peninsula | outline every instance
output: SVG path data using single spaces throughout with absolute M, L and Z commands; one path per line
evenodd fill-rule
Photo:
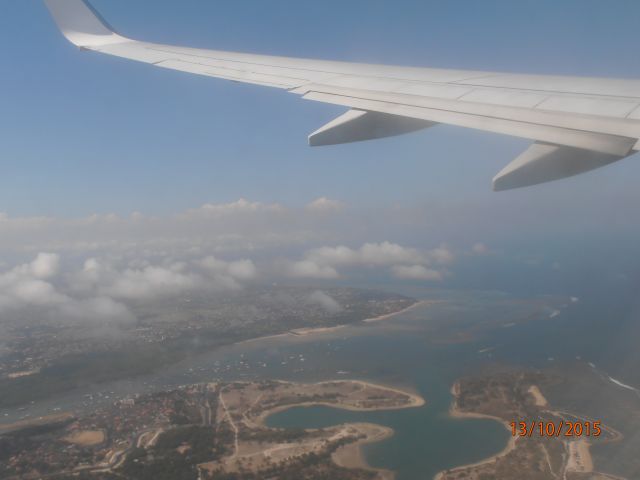
M 622 435 L 611 427 L 600 424 L 600 435 L 588 435 L 583 426 L 592 424 L 598 420 L 552 408 L 543 393 L 543 386 L 555 381 L 548 374 L 531 371 L 513 371 L 477 377 L 464 378 L 455 383 L 452 388 L 453 402 L 449 414 L 455 418 L 490 418 L 502 423 L 509 432 L 513 433 L 512 421 L 518 424 L 505 449 L 496 455 L 475 464 L 458 467 L 441 472 L 436 476 L 436 480 L 480 480 L 494 478 L 505 480 L 615 480 L 624 479 L 596 471 L 590 452 L 590 446 L 621 440 Z M 526 422 L 526 435 L 520 435 L 520 422 Z M 579 423 L 581 429 L 569 429 L 565 425 Z M 557 430 L 561 424 L 565 426 L 558 435 Z
M 275 412 L 297 406 L 321 405 L 359 411 L 412 408 L 424 405 L 424 399 L 412 393 L 360 381 L 345 380 L 306 384 L 275 381 L 223 383 L 191 385 L 172 391 L 132 397 L 84 417 L 61 416 L 50 423 L 21 424 L 4 431 L 0 438 L 0 477 L 14 479 L 88 477 L 100 479 L 197 479 L 328 478 L 339 480 L 385 480 L 393 478 L 392 472 L 369 468 L 360 453 L 360 445 L 383 440 L 394 433 L 390 428 L 367 423 L 347 424 L 317 430 L 287 430 L 268 428 L 264 420 Z

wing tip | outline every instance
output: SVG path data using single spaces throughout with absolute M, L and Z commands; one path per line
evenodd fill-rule
M 96 47 L 129 41 L 130 40 L 116 33 L 112 28 L 87 0 L 43 0 L 46 6 L 50 12 L 56 24 L 64 36 L 73 44 L 81 48 L 87 48 Z

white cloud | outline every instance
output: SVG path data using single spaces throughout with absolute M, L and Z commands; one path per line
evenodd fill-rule
M 424 261 L 424 255 L 415 249 L 400 246 L 400 245 L 388 242 L 384 242 L 379 244 L 371 243 L 365 244 L 360 250 L 360 254 L 362 263 L 370 265 L 389 265 L 399 263 L 407 263 Z
M 157 298 L 178 295 L 193 291 L 216 291 L 241 289 L 243 282 L 250 281 L 258 277 L 258 269 L 252 260 L 224 261 L 211 256 L 195 261 L 176 261 L 168 257 L 161 261 L 152 263 L 144 259 L 125 261 L 116 255 L 105 258 L 92 257 L 85 260 L 80 268 L 61 272 L 61 258 L 58 254 L 40 253 L 31 262 L 19 265 L 0 274 L 0 314 L 12 312 L 12 318 L 32 318 L 37 321 L 53 321 L 67 323 L 83 323 L 93 327 L 111 325 L 129 324 L 136 319 L 123 301 L 149 301 Z
M 356 250 L 345 246 L 315 248 L 306 253 L 305 259 L 295 263 L 290 271 L 291 276 L 314 278 L 336 278 L 340 275 L 337 269 L 343 267 L 348 268 L 365 267 L 370 268 L 391 267 L 392 274 L 398 278 L 407 278 L 429 280 L 442 280 L 443 272 L 438 271 L 433 265 L 442 266 L 450 264 L 455 260 L 455 255 L 448 247 L 442 246 L 435 249 L 424 251 L 389 242 L 366 243 Z
M 352 266 L 357 265 L 386 266 L 401 263 L 408 263 L 421 262 L 425 261 L 425 256 L 416 249 L 408 248 L 389 242 L 383 242 L 381 243 L 366 243 L 360 248 L 356 250 L 344 246 L 332 247 L 324 247 L 312 250 L 308 253 L 307 257 L 315 262 L 336 266 Z
M 211 288 L 222 289 L 237 289 L 242 288 L 240 281 L 250 281 L 258 278 L 258 272 L 257 268 L 252 260 L 246 259 L 229 262 L 219 259 L 213 256 L 208 256 L 199 262 L 200 266 L 208 273 L 207 286 Z
M 221 260 L 213 256 L 208 256 L 200 262 L 201 266 L 208 271 L 217 274 L 223 273 L 239 280 L 251 280 L 256 278 L 258 274 L 257 269 L 253 261 L 246 259 L 229 262 Z
M 336 300 L 326 293 L 318 290 L 314 292 L 309 296 L 308 301 L 310 304 L 314 304 L 319 306 L 327 312 L 333 314 L 338 313 L 343 310 L 340 305 Z
M 176 295 L 195 288 L 202 284 L 202 280 L 198 276 L 183 272 L 181 264 L 175 264 L 167 268 L 155 266 L 151 266 L 141 269 L 127 269 L 116 277 L 113 283 L 100 289 L 103 293 L 116 298 L 131 299 L 147 299 L 161 296 Z
M 68 299 L 63 295 L 59 294 L 51 284 L 44 281 L 31 278 L 22 278 L 16 280 L 14 283 L 7 285 L 3 294 L 5 300 L 0 302 L 7 306 L 11 306 L 15 307 L 27 304 L 41 306 L 52 306 L 64 303 Z
M 399 265 L 392 267 L 392 272 L 395 277 L 401 279 L 435 281 L 441 281 L 444 277 L 443 273 L 433 269 L 420 265 L 407 266 Z
M 311 260 L 301 260 L 303 261 L 291 262 L 286 270 L 288 276 L 296 278 L 327 279 L 334 279 L 339 278 L 339 274 L 333 267 L 319 264 Z
M 44 280 L 53 277 L 58 272 L 59 264 L 59 255 L 48 253 L 39 253 L 35 259 L 30 263 L 21 265 L 4 274 L 0 274 L 0 278 L 4 278 L 6 282 L 15 278 L 27 278 L 31 277 Z
M 428 255 L 430 260 L 437 264 L 444 265 L 452 264 L 455 260 L 455 256 L 451 250 L 446 246 L 444 245 L 430 251 Z
M 240 280 L 251 280 L 256 278 L 258 273 L 255 264 L 250 260 L 245 259 L 229 263 L 227 269 L 228 272 L 231 276 Z
M 477 243 L 473 245 L 472 249 L 472 253 L 476 255 L 486 255 L 490 253 L 490 251 L 488 247 L 483 243 Z
M 135 320 L 130 309 L 142 302 L 194 292 L 235 291 L 260 280 L 268 282 L 296 279 L 326 281 L 372 273 L 417 280 L 437 280 L 446 274 L 444 268 L 456 259 L 453 252 L 445 246 L 431 250 L 415 246 L 422 244 L 438 245 L 442 239 L 416 235 L 410 247 L 395 241 L 370 241 L 396 231 L 407 220 L 393 211 L 345 211 L 343 203 L 322 196 L 307 205 L 295 208 L 243 199 L 231 203 L 209 204 L 177 214 L 162 216 L 145 215 L 137 212 L 130 215 L 99 214 L 76 218 L 35 217 L 21 218 L 0 214 L 0 249 L 4 263 L 0 264 L 0 323 L 30 319 L 46 321 L 97 324 L 129 324 Z M 309 299 L 328 311 L 338 311 L 334 303 L 320 292 Z M 13 258 L 30 258 L 14 267 Z M 333 212 L 343 212 L 339 215 L 324 215 Z
M 351 265 L 358 262 L 358 252 L 342 245 L 337 247 L 322 247 L 309 251 L 306 256 L 311 261 L 317 264 L 323 264 L 340 266 L 347 265 Z
M 336 200 L 332 200 L 325 197 L 321 197 L 308 204 L 305 208 L 308 211 L 314 213 L 328 213 L 339 212 L 344 209 L 344 204 L 341 202 Z
M 5 217 L 0 223 L 0 251 L 6 257 L 11 254 L 32 255 L 45 251 L 57 252 L 69 256 L 98 257 L 114 254 L 127 256 L 131 259 L 173 257 L 183 259 L 210 255 L 244 257 L 251 252 L 278 250 L 276 256 L 280 256 L 288 249 L 299 251 L 311 245 L 339 245 L 346 241 L 362 245 L 370 237 L 378 237 L 381 226 L 393 221 L 397 215 L 377 212 L 374 218 L 355 210 L 339 215 L 326 215 L 310 214 L 310 210 L 327 210 L 337 208 L 339 202 L 325 198 L 301 208 L 288 208 L 276 203 L 264 203 L 242 199 L 229 203 L 211 203 L 173 215 L 151 216 L 134 213 L 130 215 L 93 215 L 75 219 L 48 217 Z M 394 228 L 386 225 L 385 230 Z
M 108 297 L 98 297 L 94 298 L 84 299 L 66 303 L 61 306 L 61 311 L 64 316 L 80 321 L 85 324 L 90 324 L 107 325 L 111 326 L 121 324 L 132 324 L 135 320 L 135 316 L 130 312 L 126 306 Z
M 167 258 L 162 262 L 151 263 L 143 259 L 134 259 L 121 266 L 114 262 L 104 259 L 90 258 L 85 261 L 82 270 L 69 276 L 69 284 L 72 291 L 85 294 L 93 294 L 128 300 L 150 300 L 155 298 L 178 295 L 191 291 L 205 291 L 236 290 L 242 288 L 242 282 L 250 281 L 258 277 L 258 270 L 253 261 L 246 259 L 228 262 L 211 256 L 191 261 L 173 261 Z
M 67 294 L 60 291 L 52 282 L 59 275 L 60 255 L 45 253 L 40 253 L 32 262 L 20 265 L 6 272 L 0 274 L 0 313 L 10 312 L 14 314 L 27 312 L 41 319 L 67 322 L 80 320 L 92 325 L 116 322 L 120 323 L 133 321 L 133 316 L 125 306 L 109 298 L 98 297 L 80 298 L 73 298 Z M 96 265 L 88 260 L 85 264 L 85 269 L 89 270 Z
M 38 278 L 45 279 L 54 276 L 58 271 L 60 259 L 58 254 L 40 253 L 31 264 L 31 269 L 34 275 Z
M 324 196 L 301 208 L 287 208 L 275 203 L 256 202 L 243 199 L 230 203 L 210 204 L 178 214 L 158 217 L 136 213 L 129 215 L 94 215 L 78 219 L 34 217 L 18 218 L 3 216 L 0 225 L 0 250 L 7 259 L 14 255 L 35 257 L 38 252 L 59 252 L 71 263 L 84 262 L 83 267 L 60 275 L 59 255 L 42 253 L 35 261 L 20 267 L 29 270 L 31 279 L 50 283 L 59 294 L 85 298 L 145 299 L 203 289 L 237 289 L 257 280 L 282 277 L 327 280 L 341 278 L 362 269 L 393 273 L 392 268 L 421 266 L 428 270 L 440 271 L 455 261 L 455 255 L 448 247 L 442 246 L 431 250 L 390 241 L 372 242 L 367 237 L 377 238 L 394 230 L 393 223 L 407 221 L 395 213 L 351 211 L 329 217 L 309 212 L 335 211 L 344 206 L 340 203 Z M 434 243 L 421 236 L 414 241 Z M 24 295 L 38 286 L 24 287 Z M 312 244 L 321 248 L 309 248 Z
M 18 266 L 7 272 L 0 274 L 0 312 L 3 310 L 19 308 L 25 305 L 52 306 L 65 302 L 67 298 L 56 291 L 53 285 L 45 280 L 53 276 L 57 272 L 59 260 L 57 255 L 45 253 L 40 253 L 32 262 Z
M 241 214 L 265 212 L 282 212 L 285 210 L 280 204 L 265 204 L 258 202 L 251 202 L 243 198 L 242 198 L 235 202 L 224 204 L 205 204 L 197 210 L 208 215 L 216 215 L 220 216 L 225 215 Z

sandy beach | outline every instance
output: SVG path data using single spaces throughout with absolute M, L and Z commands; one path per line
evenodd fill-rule
M 344 379 L 340 380 L 321 382 L 317 382 L 318 384 L 333 383 L 355 383 L 366 387 L 370 387 L 393 392 L 408 396 L 411 402 L 406 406 L 388 408 L 393 410 L 411 408 L 417 408 L 425 405 L 426 403 L 425 399 L 418 394 L 397 388 L 375 384 L 370 382 L 359 380 L 353 380 Z M 375 410 L 385 410 L 385 408 L 379 408 L 372 409 Z M 367 409 L 356 409 L 362 411 Z
M 344 379 L 332 381 L 315 382 L 314 385 L 348 383 L 355 383 L 360 385 L 402 394 L 409 397 L 409 403 L 405 405 L 389 407 L 376 407 L 372 408 L 360 407 L 356 407 L 348 405 L 325 402 L 302 402 L 290 405 L 284 405 L 276 407 L 262 413 L 256 420 L 259 425 L 266 427 L 266 419 L 271 415 L 294 408 L 301 407 L 310 407 L 321 406 L 350 411 L 355 411 L 359 412 L 370 411 L 398 410 L 410 408 L 417 408 L 426 405 L 425 399 L 414 393 L 391 387 L 383 386 L 368 382 L 359 380 L 353 380 Z M 292 382 L 281 381 L 278 383 L 289 384 L 295 384 Z
M 289 335 L 304 336 L 316 334 L 333 332 L 342 329 L 348 325 L 337 325 L 339 326 L 329 327 L 307 328 L 295 329 L 288 332 Z
M 534 385 L 533 385 L 529 388 L 528 392 L 533 396 L 534 400 L 534 404 L 538 407 L 546 407 L 548 406 L 548 402 L 540 390 L 538 386 Z
M 357 424 L 361 429 L 366 431 L 367 438 L 358 441 L 344 446 L 335 451 L 332 455 L 332 460 L 339 466 L 352 469 L 361 469 L 376 472 L 382 480 L 392 480 L 396 477 L 392 471 L 374 468 L 369 465 L 364 457 L 362 448 L 366 445 L 382 441 L 394 435 L 394 431 L 390 428 L 378 425 L 368 424 Z
M 305 392 L 313 391 L 312 387 L 325 385 L 329 388 L 340 389 L 342 385 L 351 389 L 348 397 L 356 396 L 356 401 L 351 400 L 351 404 L 345 401 L 339 402 L 310 401 L 280 405 L 261 412 L 256 416 L 251 418 L 251 423 L 262 428 L 269 428 L 266 423 L 267 418 L 275 414 L 292 408 L 320 406 L 344 410 L 363 412 L 367 411 L 396 410 L 421 407 L 426 404 L 426 400 L 416 393 L 398 388 L 381 385 L 361 380 L 340 380 L 318 382 L 311 384 L 303 384 L 285 381 L 276 382 L 283 386 L 291 386 Z M 340 435 L 346 435 L 361 434 L 363 438 L 355 442 L 347 444 L 337 449 L 332 455 L 333 461 L 338 465 L 347 468 L 356 468 L 375 472 L 379 480 L 393 480 L 395 476 L 393 472 L 372 467 L 367 463 L 362 450 L 363 445 L 379 442 L 394 435 L 393 429 L 381 425 L 365 423 L 346 423 L 337 427 L 341 429 Z M 381 405 L 373 407 L 359 402 L 371 394 L 379 395 L 384 392 L 402 395 L 402 399 L 396 399 L 396 405 Z M 294 443 L 286 442 L 274 446 L 267 451 L 276 452 L 280 454 L 291 454 L 296 447 Z M 253 452 L 247 456 L 256 456 L 262 452 Z M 296 392 L 289 392 L 288 395 L 296 395 Z
M 417 301 L 417 302 L 401 310 L 387 314 L 362 320 L 363 323 L 372 323 L 379 322 L 391 319 L 397 316 L 410 311 L 418 307 L 438 303 L 435 301 Z M 296 329 L 286 333 L 289 335 L 304 336 L 332 332 L 340 330 L 349 326 L 357 324 L 357 322 L 353 324 L 341 325 L 330 327 L 304 328 Z
M 440 302 L 438 301 L 428 301 L 424 300 L 422 301 L 418 301 L 410 306 L 396 312 L 391 313 L 363 320 L 363 322 L 367 323 L 371 323 L 378 322 L 390 319 L 396 316 L 410 311 L 421 306 L 425 306 L 435 304 Z
M 585 439 L 581 439 L 576 441 L 571 441 L 567 444 L 569 456 L 566 468 L 566 472 L 571 472 L 588 473 L 593 472 L 594 467 L 592 458 L 590 452 L 590 443 Z
M 55 414 L 20 421 L 9 424 L 0 424 L 0 433 L 6 433 L 15 430 L 19 430 L 24 428 L 50 424 L 58 422 L 63 422 L 74 418 L 74 414 L 67 412 L 63 413 Z
M 240 341 L 235 343 L 237 345 L 247 344 L 264 340 L 291 337 L 305 337 L 317 334 L 330 333 L 343 329 L 349 326 L 357 325 L 358 321 L 354 323 L 350 324 L 339 325 L 331 327 L 318 327 L 316 328 L 310 327 L 295 329 L 282 333 L 258 337 Z M 419 301 L 406 308 L 395 312 L 362 320 L 361 323 L 372 323 L 379 322 L 391 319 L 399 315 L 410 311 L 420 306 L 433 305 L 431 304 L 440 303 L 437 301 Z

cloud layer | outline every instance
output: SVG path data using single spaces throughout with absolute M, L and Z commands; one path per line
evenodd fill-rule
M 315 248 L 307 252 L 304 259 L 289 263 L 287 272 L 290 276 L 300 278 L 332 279 L 340 277 L 339 269 L 364 268 L 368 269 L 385 268 L 395 277 L 400 279 L 434 281 L 442 280 L 446 273 L 445 267 L 454 262 L 455 257 L 452 251 L 445 246 L 424 251 L 385 241 L 380 243 L 366 243 L 360 247 L 355 249 L 344 246 Z
M 54 280 L 58 280 L 60 259 L 59 255 L 48 253 L 41 253 L 30 263 L 19 265 L 10 270 L 0 274 L 0 315 L 13 314 L 19 317 L 26 314 L 39 317 L 44 321 L 52 321 L 60 323 L 107 324 L 131 323 L 135 319 L 127 307 L 108 296 L 100 295 L 93 295 L 85 297 L 73 297 L 54 284 Z
M 233 292 L 261 282 L 268 283 L 328 282 L 372 275 L 410 282 L 440 282 L 452 275 L 449 270 L 456 260 L 454 250 L 440 242 L 424 247 L 424 241 L 410 246 L 384 237 L 377 229 L 380 219 L 376 218 L 373 229 L 362 227 L 367 224 L 366 215 L 355 215 L 341 202 L 321 197 L 298 209 L 241 199 L 227 204 L 206 204 L 201 207 L 165 217 L 156 217 L 135 213 L 126 218 L 115 215 L 94 215 L 79 219 L 61 219 L 48 217 L 18 218 L 0 214 L 0 251 L 3 255 L 0 265 L 0 315 L 11 312 L 11 319 L 36 318 L 46 321 L 103 325 L 120 325 L 134 323 L 133 306 L 140 303 L 186 295 L 192 292 Z M 320 290 L 308 300 L 328 312 L 339 312 L 342 307 Z M 465 247 L 479 255 L 485 252 L 479 245 Z

